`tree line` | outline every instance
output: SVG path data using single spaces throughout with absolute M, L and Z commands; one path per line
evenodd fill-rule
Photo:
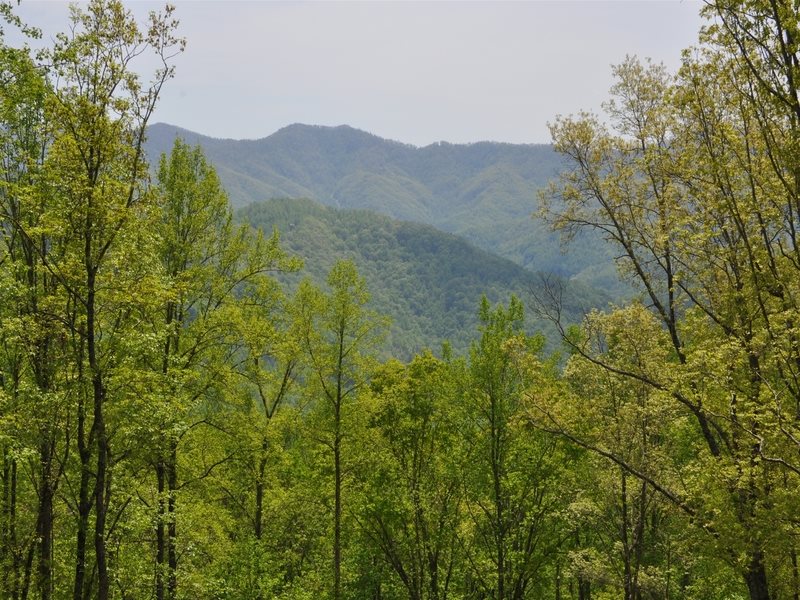
M 792 3 L 719 1 L 704 8 L 711 20 L 677 74 L 631 58 L 616 68 L 607 124 L 591 115 L 560 119 L 551 126 L 556 147 L 573 165 L 542 194 L 542 215 L 567 236 L 586 226 L 602 232 L 620 252 L 619 267 L 642 291 L 634 302 L 589 314 L 579 326 L 563 322 L 564 290 L 548 285 L 533 300 L 562 333 L 564 352 L 547 357 L 541 336 L 526 333 L 522 301 L 478 305 L 479 326 L 466 354 L 421 352 L 406 362 L 377 359 L 388 322 L 369 308 L 367 288 L 351 261 L 337 261 L 322 288 L 306 280 L 289 294 L 274 273 L 300 269 L 300 261 L 282 252 L 277 231 L 269 237 L 233 221 L 225 192 L 201 151 L 178 140 L 151 175 L 142 148 L 147 123 L 182 45 L 171 7 L 140 27 L 116 0 L 96 0 L 72 9 L 71 26 L 43 51 L 0 45 L 0 146 L 2 150 L 0 282 L 0 591 L 7 598 L 347 598 L 472 599 L 573 598 L 744 598 L 763 600 L 800 597 L 797 545 L 800 348 L 797 301 L 800 283 L 800 98 L 800 19 Z M 3 22 L 37 36 L 2 3 Z M 159 65 L 147 82 L 136 73 L 141 58 Z

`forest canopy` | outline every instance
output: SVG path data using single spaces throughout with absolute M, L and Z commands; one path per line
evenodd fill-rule
M 0 251 L 0 595 L 12 599 L 345 598 L 384 599 L 669 598 L 774 600 L 799 597 L 798 541 L 800 420 L 800 17 L 794 4 L 777 0 L 717 0 L 703 9 L 709 21 L 678 72 L 631 57 L 616 67 L 605 119 L 587 113 L 553 122 L 553 141 L 568 166 L 541 194 L 541 216 L 568 239 L 588 227 L 616 247 L 620 271 L 640 292 L 631 302 L 587 314 L 578 325 L 566 322 L 564 290 L 552 280 L 528 302 L 562 336 L 563 352 L 545 353 L 543 337 L 526 329 L 523 301 L 512 295 L 497 304 L 475 297 L 477 325 L 464 350 L 422 351 L 402 361 L 382 355 L 390 323 L 373 309 L 365 280 L 351 260 L 332 260 L 323 285 L 305 279 L 289 290 L 277 273 L 299 271 L 303 262 L 280 247 L 280 237 L 235 221 L 221 180 L 201 149 L 179 140 L 150 167 L 143 151 L 147 124 L 184 44 L 170 6 L 140 25 L 117 0 L 93 0 L 71 12 L 71 21 L 44 51 L 0 44 L 0 223 L 3 239 Z M 3 23 L 35 35 L 2 3 Z M 140 56 L 159 66 L 145 76 L 138 72 Z

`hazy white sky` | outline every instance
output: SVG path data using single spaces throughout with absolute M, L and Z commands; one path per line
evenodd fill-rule
M 611 84 L 610 65 L 621 62 L 627 53 L 651 58 L 676 69 L 682 49 L 695 43 L 700 23 L 698 0 L 643 1 L 429 2 L 229 2 L 211 1 L 175 1 L 182 36 L 187 38 L 187 51 L 176 59 L 177 75 L 165 88 L 154 121 L 163 121 L 215 137 L 260 138 L 292 123 L 331 125 L 347 124 L 389 138 L 421 146 L 440 140 L 460 143 L 488 140 L 522 143 L 550 141 L 546 123 L 555 116 L 585 109 L 598 111 Z M 23 0 L 18 12 L 27 21 L 51 33 L 66 28 L 68 10 L 65 2 Z M 142 1 L 126 3 L 141 16 L 160 4 Z

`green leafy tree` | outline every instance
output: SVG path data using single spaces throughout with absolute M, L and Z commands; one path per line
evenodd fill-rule
M 761 600 L 799 593 L 793 520 L 795 509 L 788 493 L 797 481 L 798 345 L 796 341 L 798 263 L 797 214 L 800 178 L 796 177 L 798 126 L 796 9 L 785 2 L 712 2 L 704 10 L 714 21 L 701 35 L 702 46 L 695 54 L 686 53 L 682 70 L 672 79 L 663 68 L 630 60 L 616 69 L 617 81 L 608 110 L 614 128 L 610 131 L 592 116 L 557 121 L 552 129 L 556 147 L 572 160 L 573 167 L 551 191 L 556 226 L 566 231 L 586 226 L 601 230 L 620 249 L 622 269 L 637 283 L 667 332 L 664 361 L 660 369 L 646 370 L 597 353 L 577 342 L 573 349 L 605 368 L 666 395 L 693 424 L 699 444 L 688 490 L 676 490 L 660 477 L 661 493 L 711 535 L 720 553 L 741 576 L 750 598 Z M 621 460 L 630 474 L 636 468 Z
M 75 340 L 75 362 L 82 391 L 78 391 L 76 444 L 80 465 L 74 592 L 74 599 L 83 598 L 89 585 L 86 555 L 88 536 L 92 533 L 98 598 L 107 598 L 110 593 L 108 542 L 108 517 L 113 495 L 112 473 L 116 460 L 110 444 L 117 425 L 107 419 L 113 403 L 113 370 L 118 364 L 120 339 L 134 333 L 130 319 L 119 319 L 132 313 L 132 303 L 120 292 L 146 294 L 146 268 L 153 263 L 145 248 L 152 243 L 142 224 L 147 222 L 150 199 L 143 184 L 146 171 L 142 146 L 146 126 L 164 82 L 172 76 L 168 55 L 179 50 L 182 44 L 173 35 L 175 24 L 170 15 L 153 15 L 146 31 L 142 32 L 121 3 L 98 1 L 90 3 L 85 11 L 73 8 L 71 33 L 58 35 L 53 48 L 48 54 L 55 86 L 47 104 L 53 125 L 53 143 L 45 162 L 47 190 L 52 199 L 53 235 L 67 236 L 71 241 L 64 262 L 53 269 L 74 308 L 69 325 Z M 133 68 L 135 58 L 150 49 L 163 63 L 148 86 L 143 86 Z M 90 531 L 90 514 L 95 518 Z
M 57 281 L 44 268 L 48 260 L 57 260 L 63 246 L 40 230 L 43 204 L 31 201 L 50 139 L 44 112 L 45 98 L 49 90 L 47 78 L 36 66 L 29 49 L 7 47 L 0 36 L 0 79 L 3 91 L 0 97 L 0 173 L 0 220 L 3 236 L 0 264 L 2 268 L 2 357 L 0 361 L 0 385 L 4 399 L 2 444 L 3 520 L 0 537 L 0 553 L 3 557 L 3 594 L 9 597 L 25 596 L 33 586 L 44 598 L 50 598 L 52 587 L 53 504 L 60 477 L 58 456 L 64 449 L 63 429 L 64 379 L 58 376 L 66 347 L 64 329 L 52 310 L 59 301 Z M 36 454 L 33 489 L 27 489 L 19 475 L 19 459 L 29 452 Z M 37 32 L 29 30 L 14 16 L 8 4 L 0 6 L 4 20 L 35 36 Z M 36 576 L 32 578 L 33 550 L 38 554 Z
M 342 578 L 343 520 L 347 426 L 355 410 L 361 390 L 368 379 L 374 359 L 372 355 L 386 327 L 384 320 L 367 309 L 368 294 L 364 282 L 351 261 L 338 261 L 331 270 L 328 278 L 329 294 L 316 289 L 307 281 L 302 284 L 298 294 L 299 309 L 303 322 L 301 342 L 309 363 L 309 391 L 316 399 L 314 429 L 312 433 L 325 449 L 332 467 L 333 517 L 332 561 L 333 583 L 331 594 L 337 600 L 342 597 Z
M 262 280 L 259 289 L 247 294 L 235 324 L 238 347 L 234 367 L 237 378 L 231 396 L 236 408 L 229 416 L 229 422 L 235 423 L 236 436 L 228 436 L 232 457 L 223 487 L 230 498 L 236 531 L 232 532 L 239 555 L 233 567 L 236 573 L 236 583 L 230 590 L 238 597 L 257 598 L 272 597 L 284 593 L 303 577 L 303 569 L 310 531 L 316 531 L 319 518 L 312 517 L 302 510 L 304 486 L 311 478 L 301 459 L 309 441 L 302 439 L 302 388 L 299 383 L 305 366 L 300 339 L 301 324 L 292 298 L 286 298 L 274 280 Z
M 732 574 L 729 567 L 717 560 L 709 538 L 682 535 L 690 527 L 686 514 L 658 490 L 659 486 L 685 494 L 685 473 L 691 470 L 698 443 L 691 420 L 676 406 L 669 394 L 610 370 L 578 353 L 569 358 L 565 371 L 565 383 L 571 387 L 549 399 L 547 430 L 567 437 L 594 453 L 588 457 L 589 468 L 575 485 L 577 494 L 570 508 L 580 526 L 576 531 L 576 545 L 570 552 L 569 568 L 598 590 L 605 588 L 619 590 L 626 599 L 679 595 L 683 597 L 721 597 L 734 591 L 727 584 Z M 605 314 L 594 312 L 587 317 L 582 333 L 592 350 L 591 355 L 613 364 L 620 370 L 656 373 L 668 360 L 668 338 L 657 319 L 639 303 Z
M 133 19 L 118 2 L 92 2 L 85 11 L 73 9 L 71 34 L 58 35 L 51 49 L 41 52 L 36 61 L 47 67 L 35 67 L 29 50 L 2 48 L 4 77 L 8 77 L 9 96 L 3 95 L 4 145 L 4 162 L 3 223 L 19 265 L 27 280 L 26 309 L 19 311 L 31 335 L 17 339 L 36 348 L 31 372 L 39 390 L 34 408 L 43 412 L 38 420 L 39 500 L 37 523 L 39 562 L 37 585 L 42 596 L 49 598 L 53 589 L 53 498 L 62 471 L 66 472 L 77 449 L 80 475 L 75 502 L 76 534 L 74 597 L 81 598 L 91 589 L 87 567 L 88 542 L 92 534 L 98 598 L 109 597 L 109 511 L 124 511 L 125 503 L 115 504 L 112 471 L 125 452 L 114 455 L 110 445 L 120 413 L 127 405 L 122 379 L 132 374 L 120 366 L 138 343 L 132 316 L 138 311 L 134 299 L 149 286 L 145 272 L 152 262 L 147 250 L 148 197 L 143 188 L 144 164 L 142 150 L 145 128 L 163 83 L 172 75 L 168 55 L 182 45 L 172 36 L 175 24 L 169 15 L 153 15 L 146 33 L 141 33 Z M 150 49 L 163 63 L 149 86 L 143 86 L 133 68 L 135 58 Z M 76 440 L 76 449 L 59 442 L 58 419 L 70 426 L 61 439 Z M 65 391 L 55 411 L 45 406 L 56 399 L 58 389 Z M 119 293 L 124 286 L 131 296 L 123 299 Z M 8 6 L 3 4 L 3 15 L 11 15 Z
M 513 295 L 507 308 L 500 306 L 493 309 L 484 297 L 480 305 L 481 337 L 472 343 L 464 405 L 468 413 L 469 425 L 465 430 L 470 447 L 467 451 L 467 474 L 468 504 L 474 539 L 469 558 L 476 593 L 499 599 L 511 598 L 520 599 L 533 592 L 557 545 L 556 521 L 551 518 L 559 500 L 557 481 L 560 461 L 554 441 L 550 437 L 526 431 L 527 395 L 544 375 L 547 368 L 535 358 L 542 348 L 543 338 L 527 336 L 523 331 L 524 313 L 522 303 Z
M 214 427 L 217 411 L 212 398 L 233 395 L 232 372 L 240 360 L 259 369 L 261 353 L 240 358 L 239 354 L 269 334 L 274 342 L 280 334 L 274 331 L 276 284 L 269 276 L 271 272 L 296 268 L 295 261 L 289 260 L 279 248 L 277 233 L 268 240 L 245 225 L 234 226 L 228 201 L 214 170 L 207 162 L 200 147 L 192 148 L 177 139 L 170 156 L 162 156 L 158 171 L 160 261 L 168 283 L 168 290 L 153 326 L 154 333 L 163 332 L 163 347 L 156 369 L 162 374 L 163 388 L 156 399 L 157 416 L 153 424 L 155 454 L 152 460 L 157 482 L 156 555 L 155 598 L 176 598 L 178 579 L 177 501 L 180 491 L 186 483 L 179 478 L 179 447 L 184 437 L 211 436 L 220 433 L 220 427 Z M 192 481 L 207 477 L 214 466 L 226 459 L 224 454 L 216 459 L 196 460 L 202 467 L 184 462 L 185 478 Z M 251 368 L 257 389 L 263 395 L 268 393 L 262 380 Z M 284 389 L 276 402 L 269 402 L 268 413 L 271 417 L 283 395 Z M 291 377 L 294 360 L 290 356 L 287 377 Z
M 458 375 L 463 373 L 463 363 L 445 362 L 425 353 L 414 357 L 406 367 L 392 360 L 384 364 L 374 376 L 371 386 L 374 397 L 370 420 L 371 432 L 365 432 L 360 442 L 364 448 L 363 464 L 360 468 L 358 522 L 370 545 L 399 579 L 409 599 L 441 600 L 458 595 L 463 578 L 464 562 L 460 533 L 464 517 L 461 472 L 464 453 L 460 436 L 460 415 L 458 409 Z

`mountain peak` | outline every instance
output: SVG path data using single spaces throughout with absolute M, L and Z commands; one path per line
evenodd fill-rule
M 183 137 L 187 143 L 202 145 L 210 161 L 215 165 L 234 207 L 272 198 L 310 198 L 333 207 L 370 209 L 392 217 L 424 223 L 464 236 L 484 249 L 498 253 L 534 270 L 554 271 L 569 277 L 586 273 L 613 274 L 613 260 L 593 250 L 568 261 L 560 251 L 558 240 L 540 223 L 531 223 L 530 214 L 535 210 L 537 193 L 564 165 L 551 146 L 486 143 L 464 144 L 443 143 L 420 148 L 384 139 L 347 125 L 324 126 L 295 123 L 259 140 L 238 141 L 211 139 L 164 123 L 152 126 L 146 148 L 150 160 L 171 149 L 176 135 Z
M 381 137 L 367 131 L 344 124 L 334 126 L 322 125 L 314 125 L 295 123 L 280 129 L 265 139 L 276 139 L 297 138 L 305 140 L 314 139 L 327 142 L 334 140 L 344 140 L 354 143 L 371 145 L 380 144 L 386 144 L 398 147 L 415 148 L 415 146 Z

